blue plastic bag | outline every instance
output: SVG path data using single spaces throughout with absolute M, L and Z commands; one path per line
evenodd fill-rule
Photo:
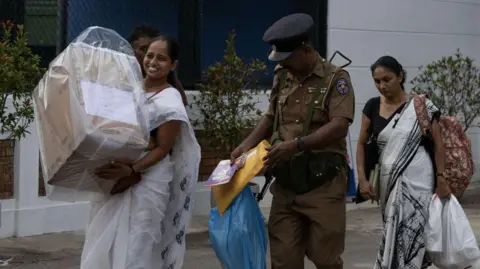
M 234 200 L 230 206 L 221 217 L 217 208 L 212 208 L 209 223 L 209 230 L 211 242 L 216 255 L 225 269 L 266 269 L 266 261 L 267 241 L 266 230 L 263 215 L 255 199 L 249 186 L 247 185 Z

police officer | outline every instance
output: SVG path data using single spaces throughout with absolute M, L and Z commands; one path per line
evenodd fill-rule
M 231 154 L 232 161 L 265 139 L 270 139 L 272 145 L 268 150 L 268 154 L 264 160 L 266 166 L 276 179 L 271 188 L 273 199 L 268 224 L 272 269 L 295 269 L 304 268 L 304 259 L 305 255 L 320 269 L 336 269 L 343 268 L 343 262 L 340 256 L 344 250 L 346 204 L 345 199 L 347 170 L 346 159 L 346 140 L 349 124 L 353 121 L 355 102 L 353 88 L 348 74 L 345 70 L 337 68 L 320 56 L 312 46 L 311 37 L 314 21 L 308 14 L 293 14 L 276 21 L 264 34 L 264 41 L 272 45 L 269 59 L 278 63 L 275 72 L 269 108 L 253 131 Z

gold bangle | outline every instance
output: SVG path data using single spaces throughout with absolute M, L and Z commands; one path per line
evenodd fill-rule
M 131 171 L 132 171 L 130 175 L 132 175 L 136 173 L 135 168 L 134 170 L 133 165 L 130 165 Z

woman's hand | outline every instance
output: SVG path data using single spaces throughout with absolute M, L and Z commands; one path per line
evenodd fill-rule
M 361 196 L 365 199 L 372 200 L 372 202 L 377 200 L 378 199 L 375 194 L 374 190 L 373 185 L 368 182 L 367 180 L 363 179 L 359 179 L 359 189 Z
M 446 181 L 443 177 L 439 177 L 437 180 L 437 186 L 436 191 L 437 195 L 441 198 L 446 198 L 450 197 L 451 193 L 451 191 Z
M 101 178 L 111 180 L 117 179 L 128 176 L 132 175 L 134 172 L 132 166 L 126 164 L 121 162 L 116 161 L 112 161 L 112 162 L 108 164 L 98 168 L 95 172 L 96 175 Z

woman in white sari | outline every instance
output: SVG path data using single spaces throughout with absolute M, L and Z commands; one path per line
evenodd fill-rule
M 100 201 L 92 204 L 92 214 L 81 259 L 81 269 L 176 269 L 182 267 L 185 250 L 185 238 L 193 205 L 193 195 L 197 181 L 200 158 L 200 148 L 196 140 L 185 109 L 184 101 L 178 90 L 172 87 L 168 81 L 177 64 L 179 47 L 175 40 L 167 36 L 160 36 L 150 43 L 143 63 L 146 74 L 145 83 L 150 124 L 152 130 L 153 144 L 134 165 L 116 162 L 108 168 L 103 168 L 97 172 L 98 176 L 108 179 L 116 179 L 132 175 L 134 173 L 141 173 L 141 181 L 121 193 L 107 197 Z
M 366 199 L 376 200 L 380 203 L 384 228 L 383 236 L 375 264 L 374 269 L 418 269 L 427 268 L 429 263 L 425 250 L 424 228 L 427 220 L 429 203 L 435 188 L 440 197 L 448 197 L 451 193 L 443 175 L 444 165 L 444 150 L 438 123 L 440 112 L 433 103 L 427 100 L 428 115 L 432 123 L 430 140 L 422 136 L 412 101 L 409 95 L 405 93 L 403 85 L 405 81 L 406 73 L 396 59 L 389 56 L 385 56 L 378 59 L 376 63 L 372 65 L 371 70 L 375 84 L 382 96 L 370 99 L 365 106 L 362 117 L 362 126 L 357 148 L 357 163 L 359 182 L 359 193 Z M 379 198 L 366 177 L 365 164 L 370 154 L 365 155 L 365 145 L 370 138 L 378 146 L 380 170 L 379 187 Z M 434 142 L 431 147 L 427 140 Z

